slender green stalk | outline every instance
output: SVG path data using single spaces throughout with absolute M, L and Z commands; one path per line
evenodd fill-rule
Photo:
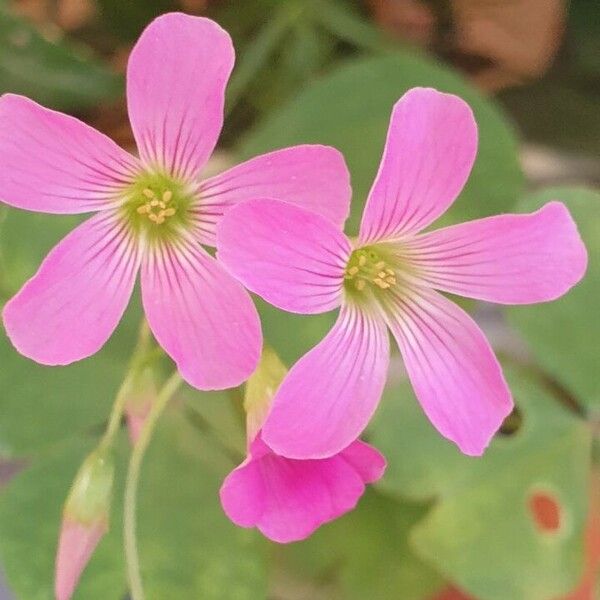
M 124 505 L 124 536 L 125 554 L 130 593 L 132 600 L 144 600 L 145 597 L 141 577 L 136 532 L 136 519 L 137 491 L 141 467 L 145 453 L 148 447 L 157 422 L 170 399 L 182 382 L 181 378 L 176 371 L 166 382 L 159 392 L 131 454 L 126 481 Z
M 137 373 L 138 368 L 148 359 L 148 347 L 150 340 L 150 331 L 145 318 L 141 323 L 136 346 L 133 353 L 127 373 L 117 393 L 105 432 L 100 442 L 100 446 L 109 446 L 119 428 L 132 381 Z

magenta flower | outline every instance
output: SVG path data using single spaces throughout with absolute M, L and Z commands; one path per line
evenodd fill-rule
M 355 440 L 369 421 L 381 396 L 389 363 L 388 327 L 397 341 L 409 377 L 425 413 L 440 433 L 457 444 L 465 454 L 480 455 L 514 404 L 500 367 L 482 332 L 470 316 L 436 290 L 504 304 L 525 304 L 554 300 L 575 285 L 586 271 L 587 255 L 572 218 L 563 204 L 552 202 L 530 215 L 500 215 L 424 233 L 424 229 L 448 209 L 463 187 L 476 156 L 477 127 L 468 104 L 456 97 L 427 88 L 410 90 L 394 107 L 381 166 L 368 198 L 357 241 L 351 241 L 339 227 L 312 211 L 269 199 L 251 200 L 231 209 L 218 228 L 218 257 L 244 285 L 281 309 L 300 313 L 319 313 L 341 307 L 337 321 L 328 335 L 293 367 L 279 389 L 261 436 L 274 452 L 292 458 L 320 458 L 333 455 Z
M 295 460 L 276 455 L 264 442 L 260 430 L 267 421 L 273 395 L 286 371 L 278 358 L 267 349 L 259 366 L 247 384 L 245 407 L 247 412 L 248 457 L 228 475 L 220 490 L 221 503 L 225 512 L 232 521 L 242 527 L 256 527 L 267 537 L 276 542 L 285 543 L 307 538 L 321 525 L 335 519 L 354 508 L 365 490 L 366 484 L 375 482 L 382 477 L 386 466 L 385 459 L 376 449 L 358 440 L 352 442 L 347 448 L 328 458 L 312 460 Z
M 234 52 L 229 35 L 211 20 L 174 13 L 157 18 L 145 31 L 130 55 L 127 74 L 127 94 L 129 114 L 140 158 L 128 154 L 108 138 L 74 118 L 48 110 L 23 97 L 8 94 L 0 98 L 0 199 L 13 207 L 48 213 L 98 213 L 75 229 L 51 251 L 36 274 L 4 308 L 3 319 L 9 338 L 22 354 L 46 365 L 68 364 L 97 352 L 115 329 L 127 305 L 139 270 L 144 309 L 153 333 L 189 383 L 204 390 L 238 385 L 252 372 L 260 355 L 261 337 L 259 318 L 246 291 L 200 244 L 215 245 L 215 226 L 225 209 L 243 199 L 266 196 L 305 205 L 339 224 L 345 219 L 350 191 L 346 167 L 340 154 L 330 147 L 300 146 L 260 156 L 210 179 L 200 180 L 200 174 L 216 144 L 223 122 L 224 90 L 234 63 Z
M 286 543 L 301 540 L 309 536 L 320 526 L 354 509 L 367 484 L 375 482 L 382 477 L 386 464 L 382 455 L 374 448 L 357 439 L 342 451 L 328 458 L 301 460 L 285 458 L 274 453 L 265 443 L 259 433 L 251 443 L 247 459 L 227 476 L 220 491 L 221 502 L 226 515 L 240 527 L 256 527 L 267 537 L 275 542 Z

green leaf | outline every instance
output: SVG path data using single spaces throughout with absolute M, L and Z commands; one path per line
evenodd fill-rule
M 441 586 L 442 581 L 438 574 L 417 558 L 408 546 L 408 533 L 413 524 L 424 515 L 425 507 L 392 499 L 369 490 L 361 500 L 358 509 L 338 520 L 321 528 L 307 541 L 276 549 L 282 571 L 280 577 L 291 590 L 295 583 L 303 588 L 307 597 L 331 600 L 395 600 L 402 598 L 417 600 L 427 598 Z M 313 588 L 308 596 L 305 591 L 309 582 Z
M 76 438 L 53 449 L 17 476 L 0 496 L 0 557 L 10 588 L 19 600 L 54 600 L 54 563 L 64 501 L 81 462 L 92 448 L 92 439 Z M 110 532 L 101 541 L 81 579 L 73 600 L 122 600 L 126 590 L 121 548 L 120 495 L 116 493 Z
M 122 92 L 122 79 L 97 60 L 93 59 L 85 49 L 73 46 L 56 36 L 54 32 L 52 38 L 45 36 L 21 17 L 15 16 L 5 4 L 0 4 L 0 42 L 2 49 L 0 56 L 0 93 L 9 92 L 25 95 L 45 105 L 62 110 L 73 110 L 95 106 L 98 102 L 114 98 Z
M 162 424 L 144 462 L 139 495 L 140 500 L 138 530 L 142 575 L 148 599 L 155 600 L 174 598 L 181 600 L 253 600 L 266 597 L 266 578 L 261 540 L 256 532 L 238 528 L 227 519 L 220 506 L 218 492 L 226 471 L 223 460 L 206 460 L 207 452 L 215 452 L 214 443 L 201 438 L 186 421 L 175 415 Z
M 171 0 L 144 0 L 144 2 L 134 2 L 118 0 L 98 0 L 101 18 L 110 34 L 115 35 L 125 42 L 134 42 L 139 36 L 145 27 L 155 18 L 162 14 L 176 9 L 178 4 Z
M 478 158 L 469 182 L 458 200 L 449 212 L 449 220 L 454 222 L 489 215 L 508 210 L 513 204 L 522 188 L 523 178 L 518 164 L 516 140 L 511 128 L 497 107 L 489 100 L 484 98 L 457 74 L 420 55 L 404 51 L 381 57 L 350 62 L 303 91 L 290 103 L 264 120 L 244 139 L 240 149 L 243 156 L 248 157 L 277 148 L 302 143 L 321 143 L 334 145 L 345 155 L 352 177 L 354 192 L 353 208 L 348 231 L 356 232 L 368 190 L 372 184 L 381 155 L 393 103 L 410 88 L 417 86 L 430 86 L 460 95 L 472 106 L 480 128 L 480 144 Z
M 589 260 L 587 272 L 583 280 L 563 297 L 553 302 L 533 306 L 513 307 L 507 309 L 510 322 L 525 339 L 535 358 L 551 377 L 569 389 L 578 402 L 594 411 L 600 410 L 600 390 L 598 342 L 600 338 L 600 321 L 597 317 L 600 294 L 600 194 L 589 190 L 573 188 L 553 188 L 533 195 L 523 200 L 518 207 L 519 212 L 534 211 L 549 200 L 561 200 L 567 205 L 573 216 L 588 250 Z
M 136 336 L 135 329 L 139 308 L 133 307 L 109 342 L 96 356 L 66 367 L 49 367 L 43 366 L 21 356 L 8 340 L 4 332 L 0 330 L 0 388 L 2 392 L 0 396 L 0 457 L 17 457 L 31 454 L 71 436 L 96 428 L 107 419 L 115 394 L 125 374 L 125 369 Z
M 173 408 L 164 415 L 143 465 L 139 495 L 138 530 L 143 582 L 148 600 L 175 598 L 179 600 L 252 600 L 266 597 L 266 581 L 261 539 L 253 532 L 240 529 L 229 522 L 220 508 L 218 492 L 223 477 L 233 465 L 215 446 L 213 442 L 202 437 L 177 413 L 178 401 L 174 401 Z M 54 559 L 63 502 L 80 463 L 93 446 L 92 440 L 74 439 L 51 450 L 15 478 L 0 498 L 0 556 L 10 585 L 20 600 L 53 600 Z M 127 442 L 119 446 L 110 533 L 102 540 L 83 576 L 73 600 L 122 600 L 126 590 L 121 534 L 122 488 L 128 450 Z
M 371 430 L 373 443 L 387 455 L 390 466 L 382 484 L 387 490 L 411 497 L 438 497 L 438 502 L 424 520 L 414 529 L 411 539 L 418 554 L 465 590 L 482 600 L 546 600 L 567 592 L 576 584 L 583 565 L 583 535 L 587 509 L 587 487 L 590 464 L 591 433 L 588 425 L 564 409 L 554 397 L 530 376 L 520 371 L 512 370 L 506 372 L 514 396 L 524 419 L 521 426 L 513 435 L 498 435 L 481 459 L 463 457 L 426 422 L 415 399 L 404 385 L 389 391 L 387 401 Z M 560 507 L 560 528 L 556 531 L 540 531 L 530 507 L 531 498 L 538 493 L 548 494 Z

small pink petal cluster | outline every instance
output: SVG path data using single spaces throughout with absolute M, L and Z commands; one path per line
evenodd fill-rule
M 385 383 L 389 359 L 388 327 L 399 346 L 409 378 L 425 413 L 440 433 L 457 444 L 465 454 L 480 455 L 513 406 L 511 395 L 489 343 L 472 318 L 438 291 L 504 304 L 525 304 L 549 301 L 562 295 L 580 280 L 586 269 L 588 255 L 566 206 L 552 201 L 533 214 L 490 217 L 428 232 L 422 231 L 449 208 L 467 180 L 476 155 L 478 130 L 469 106 L 458 97 L 433 90 L 417 88 L 406 93 L 394 107 L 382 161 L 366 205 L 357 241 L 349 239 L 338 225 L 307 208 L 271 199 L 253 199 L 230 209 L 217 228 L 217 256 L 246 287 L 282 310 L 312 315 L 341 307 L 336 323 L 326 337 L 293 366 L 274 398 L 272 412 L 262 431 L 262 440 L 277 453 L 293 459 L 324 458 L 338 453 L 360 435 L 375 410 Z
M 224 91 L 235 59 L 230 36 L 211 20 L 174 13 L 157 18 L 143 33 L 130 55 L 127 72 L 127 97 L 129 114 L 139 153 L 139 159 L 121 149 L 107 137 L 74 118 L 44 108 L 26 98 L 8 94 L 0 98 L 0 200 L 14 207 L 48 213 L 98 213 L 75 229 L 51 251 L 36 274 L 4 308 L 3 321 L 10 340 L 22 354 L 46 365 L 63 365 L 86 357 L 101 349 L 123 315 L 140 270 L 143 306 L 152 332 L 165 351 L 173 358 L 186 381 L 199 389 L 219 389 L 239 385 L 253 372 L 260 354 L 262 329 L 248 293 L 201 245 L 214 245 L 216 223 L 225 210 L 241 200 L 267 196 L 310 207 L 338 224 L 345 220 L 350 190 L 348 173 L 342 156 L 334 148 L 308 145 L 285 149 L 256 158 L 206 180 L 200 175 L 216 144 L 223 122 Z
M 257 527 L 267 538 L 280 543 L 298 541 L 309 536 L 321 525 L 332 520 L 353 509 L 364 492 L 366 485 L 382 478 L 386 465 L 384 457 L 374 448 L 357 439 L 341 451 L 328 458 L 311 460 L 297 460 L 278 455 L 262 440 L 261 430 L 268 418 L 273 395 L 286 371 L 275 356 L 266 348 L 261 363 L 247 384 L 246 400 L 255 382 L 263 377 L 262 371 L 271 370 L 271 380 L 268 385 L 258 384 L 259 389 L 253 402 L 244 402 L 247 413 L 248 456 L 245 461 L 230 473 L 223 483 L 220 493 L 223 510 L 233 522 L 242 527 Z
M 383 475 L 386 464 L 383 456 L 374 448 L 358 439 L 347 447 L 329 458 L 301 460 L 285 458 L 274 453 L 264 442 L 260 432 L 251 443 L 247 459 L 227 476 L 220 493 L 223 509 L 233 522 L 242 527 L 256 527 L 268 538 L 281 544 L 300 540 L 310 536 L 320 525 L 335 519 L 354 508 L 365 490 L 365 485 L 379 480 Z

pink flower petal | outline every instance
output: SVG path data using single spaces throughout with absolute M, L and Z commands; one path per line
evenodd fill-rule
M 564 294 L 583 277 L 587 264 L 587 253 L 570 213 L 564 205 L 558 202 L 552 202 L 530 215 L 504 215 L 486 218 L 442 229 L 419 236 L 410 245 L 414 263 L 429 284 L 444 291 L 494 302 L 510 304 L 525 304 L 552 300 Z
M 235 276 L 249 289 L 281 309 L 299 313 L 321 313 L 339 306 L 342 296 L 344 271 L 351 252 L 351 244 L 342 231 L 321 215 L 280 201 L 267 199 L 244 202 L 228 211 L 219 225 L 217 235 L 218 257 Z
M 252 159 L 203 182 L 199 191 L 200 199 L 197 210 L 197 218 L 203 235 L 201 242 L 215 246 L 216 224 L 227 209 L 241 201 L 259 198 L 269 198 L 283 200 L 320 214 L 341 227 L 348 215 L 351 193 L 349 174 L 342 155 L 333 147 L 314 145 L 302 145 L 272 152 Z
M 386 326 L 382 319 L 353 305 L 344 305 L 335 325 L 326 337 L 294 365 L 276 393 L 271 411 L 263 428 L 263 439 L 278 454 L 293 459 L 326 458 L 339 452 L 357 438 L 366 426 L 378 403 L 384 386 L 389 362 L 389 340 Z
M 463 188 L 475 159 L 477 147 L 477 127 L 470 107 L 460 98 L 428 88 L 414 88 L 406 93 L 394 106 L 382 160 L 363 215 L 359 239 L 364 244 L 385 238 L 394 238 L 423 229 L 448 209 Z
M 50 365 L 64 365 L 91 355 L 101 348 L 116 327 L 122 316 L 131 295 L 139 265 L 139 251 L 127 228 L 113 212 L 103 212 L 91 218 L 76 228 L 49 253 L 38 271 L 6 305 L 3 312 L 4 324 L 9 338 L 20 353 L 40 363 Z
M 63 522 L 61 530 L 56 560 L 55 589 L 56 600 L 70 600 L 81 575 L 99 542 L 106 532 L 108 528 L 105 520 L 101 520 L 88 525 L 67 519 Z
M 74 214 L 100 210 L 108 207 L 118 191 L 132 181 L 138 168 L 138 161 L 119 147 L 107 137 L 75 118 L 47 109 L 24 97 L 8 94 L 0 97 L 0 200 L 14 207 L 41 212 Z
M 190 178 L 197 175 L 212 153 L 221 130 L 223 119 L 224 91 L 234 63 L 234 50 L 229 35 L 216 23 L 206 18 L 189 16 L 181 13 L 169 13 L 158 18 L 146 28 L 130 55 L 127 73 L 127 96 L 130 119 L 141 157 L 149 167 L 162 168 L 180 178 Z
M 395 299 L 394 311 L 389 318 L 389 324 L 400 348 L 410 380 L 425 413 L 440 433 L 458 445 L 463 453 L 476 456 L 481 455 L 513 406 L 512 398 L 497 360 L 484 335 L 475 322 L 460 308 L 435 291 L 422 289 Z
M 242 527 L 256 527 L 267 537 L 276 542 L 285 543 L 305 539 L 321 525 L 337 518 L 355 507 L 367 484 L 380 478 L 385 468 L 385 460 L 379 452 L 367 444 L 357 441 L 335 456 L 320 460 L 296 460 L 277 456 L 261 441 L 259 436 L 253 444 L 250 457 L 227 477 L 220 491 L 221 501 L 225 512 L 232 521 Z M 356 468 L 355 463 L 359 463 L 361 468 Z M 365 478 L 364 471 L 371 475 Z
M 225 271 L 221 265 L 193 241 L 182 240 L 180 247 L 166 245 L 157 246 L 150 251 L 142 267 L 142 291 L 143 303 L 150 327 L 159 343 L 177 364 L 183 378 L 193 386 L 202 389 L 222 389 L 237 386 L 247 379 L 258 363 L 262 342 L 260 323 L 256 310 L 247 292 Z

